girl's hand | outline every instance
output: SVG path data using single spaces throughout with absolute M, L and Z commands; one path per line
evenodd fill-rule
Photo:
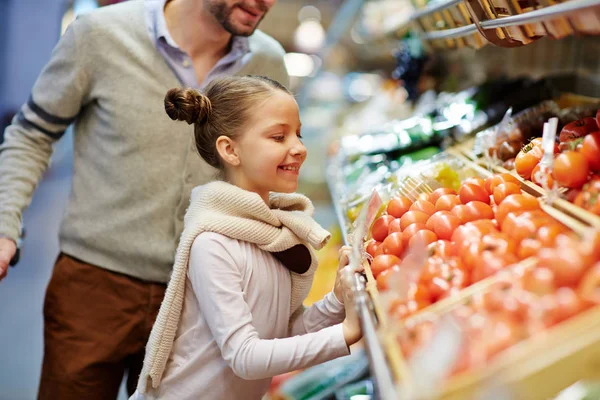
M 334 294 L 338 301 L 344 304 L 344 288 L 342 276 L 342 272 L 349 263 L 349 255 L 352 251 L 352 247 L 348 246 L 343 246 L 339 252 L 339 261 L 334 289 Z M 350 287 L 348 289 L 352 290 Z
M 351 346 L 362 338 L 362 333 L 360 323 L 359 321 L 354 299 L 354 293 L 351 287 L 351 283 L 353 279 L 353 272 L 346 269 L 340 274 L 340 278 L 343 283 L 344 290 L 343 293 L 343 298 L 346 317 L 342 324 L 343 331 L 345 340 L 347 345 Z

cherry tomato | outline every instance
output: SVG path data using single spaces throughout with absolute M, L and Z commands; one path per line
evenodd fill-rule
M 372 256 L 370 257 L 375 257 L 377 250 L 381 245 L 381 242 L 375 241 L 377 240 L 371 239 L 367 244 L 366 248 L 366 252 Z
M 596 263 L 586 272 L 578 286 L 577 290 L 579 295 L 587 304 L 592 305 L 600 305 L 600 263 Z
M 466 204 L 472 201 L 479 201 L 489 205 L 490 201 L 490 197 L 488 193 L 483 186 L 478 185 L 473 183 L 466 183 L 461 186 L 459 190 L 459 196 L 462 203 Z
M 401 218 L 401 227 L 403 231 L 410 225 L 416 223 L 426 223 L 430 216 L 427 214 L 421 211 L 412 210 L 405 213 Z
M 378 289 L 383 291 L 388 290 L 394 285 L 393 281 L 395 276 L 400 273 L 400 265 L 395 265 L 384 270 L 377 276 L 376 280 Z
M 522 178 L 526 179 L 530 179 L 533 170 L 541 160 L 543 153 L 541 147 L 529 144 L 526 144 L 523 148 L 519 153 L 515 159 L 515 167 L 516 171 Z
M 483 202 L 477 201 L 472 201 L 466 204 L 468 212 L 472 215 L 471 221 L 483 219 L 490 219 L 490 220 L 494 218 L 494 213 L 491 207 L 487 204 Z
M 431 193 L 429 197 L 429 201 L 433 204 L 435 205 L 437 201 L 442 195 L 451 194 L 456 195 L 456 191 L 454 189 L 448 188 L 438 188 Z
M 428 230 L 427 226 L 423 223 L 416 223 L 409 225 L 403 232 L 403 240 L 405 247 L 408 247 L 411 239 L 415 236 L 418 231 L 423 230 Z
M 437 241 L 438 239 L 437 235 L 433 232 L 427 229 L 423 229 L 418 231 L 409 241 L 409 247 L 413 247 L 418 245 L 420 243 L 422 247 L 427 247 L 428 245 Z
M 561 131 L 559 137 L 559 142 L 568 142 L 577 139 L 586 135 L 589 133 L 594 132 L 598 130 L 598 125 L 595 119 L 590 117 L 587 117 L 582 119 L 571 122 L 564 126 Z
M 401 222 L 400 218 L 396 218 L 391 222 L 389 223 L 388 228 L 388 235 L 389 235 L 395 232 L 402 232 L 401 226 L 400 222 Z
M 372 262 L 370 267 L 375 278 L 381 273 L 385 270 L 389 269 L 395 265 L 400 265 L 401 261 L 399 257 L 392 255 L 387 254 L 383 254 L 375 257 Z
M 560 186 L 571 188 L 579 188 L 587 181 L 589 172 L 589 165 L 585 157 L 580 153 L 573 151 L 568 151 L 558 155 L 554 162 L 553 174 L 555 179 Z
M 473 184 L 481 187 L 487 190 L 485 181 L 483 178 L 475 177 L 471 177 L 466 179 L 461 183 L 464 184 Z
M 463 204 L 461 204 L 454 206 L 455 207 L 451 210 L 451 214 L 452 214 L 461 220 L 462 223 L 471 222 L 474 218 L 474 217 L 467 206 Z
M 535 210 L 540 209 L 540 205 L 537 199 L 531 196 L 522 194 L 513 194 L 506 197 L 498 207 L 496 214 L 496 219 L 501 227 L 505 217 L 511 212 L 516 211 L 520 211 Z
M 428 254 L 430 257 L 435 256 L 440 257 L 446 259 L 455 255 L 455 251 L 453 243 L 447 240 L 438 240 L 432 243 L 428 247 Z
M 387 237 L 389 229 L 389 225 L 395 218 L 390 215 L 384 215 L 377 219 L 373 224 L 371 232 L 372 234 L 372 238 L 376 240 L 381 242 Z
M 402 238 L 402 233 L 398 232 L 394 232 L 386 237 L 382 243 L 383 249 L 383 254 L 389 254 L 394 255 L 398 257 L 402 257 L 404 250 L 404 246 Z
M 388 204 L 387 209 L 387 213 L 392 216 L 396 218 L 400 218 L 408 211 L 412 204 L 412 201 L 406 197 L 402 196 L 392 198 Z
M 421 211 L 425 213 L 430 216 L 431 215 L 436 212 L 436 208 L 435 205 L 430 202 L 426 200 L 416 200 L 410 208 L 410 210 Z
M 504 199 L 508 196 L 512 194 L 520 194 L 521 192 L 520 186 L 514 183 L 510 182 L 504 182 L 506 183 L 501 183 L 494 187 L 493 195 L 494 201 L 496 205 L 500 205 Z
M 496 187 L 503 183 L 512 183 L 520 187 L 520 181 L 516 177 L 511 174 L 507 173 L 500 173 L 487 178 L 485 181 L 485 186 L 488 193 L 493 194 Z
M 589 166 L 592 171 L 600 171 L 600 132 L 593 132 L 586 136 L 583 142 L 583 145 L 580 152 L 585 157 L 588 162 Z
M 446 194 L 439 197 L 435 204 L 436 209 L 439 211 L 451 211 L 453 207 L 461 203 L 459 196 L 451 194 Z
M 462 221 L 457 217 L 448 212 L 441 212 L 441 211 L 434 214 L 431 218 L 433 218 L 433 223 L 431 223 L 432 229 L 439 239 L 446 240 L 450 240 L 455 229 L 461 225 Z

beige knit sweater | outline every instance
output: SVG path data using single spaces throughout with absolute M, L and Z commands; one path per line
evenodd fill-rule
M 184 222 L 184 230 L 181 236 L 170 281 L 147 345 L 144 363 L 138 384 L 138 391 L 145 394 L 149 379 L 153 388 L 158 387 L 172 348 L 182 310 L 190 249 L 196 237 L 201 233 L 207 231 L 218 233 L 235 239 L 249 242 L 268 252 L 280 252 L 301 244 L 307 245 L 311 254 L 311 265 L 307 272 L 301 275 L 290 271 L 292 282 L 291 304 L 290 308 L 293 321 L 302 311 L 302 303 L 310 290 L 317 265 L 316 256 L 310 248 L 321 249 L 330 238 L 330 234 L 314 221 L 311 216 L 314 211 L 314 207 L 308 198 L 299 194 L 271 194 L 270 199 L 270 207 L 256 194 L 227 183 L 218 181 L 197 187 L 192 192 L 190 203 Z

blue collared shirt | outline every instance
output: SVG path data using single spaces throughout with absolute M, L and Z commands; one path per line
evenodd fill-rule
M 187 53 L 178 47 L 168 31 L 164 14 L 164 9 L 165 5 L 168 0 L 145 0 L 145 14 L 147 29 L 151 39 L 159 52 L 173 71 L 184 87 L 189 87 L 198 89 L 202 89 L 206 84 L 217 77 L 233 75 L 239 71 L 250 59 L 251 55 L 248 37 L 235 36 L 233 38 L 230 52 L 217 62 L 217 64 L 211 69 L 203 82 L 198 82 L 195 73 L 191 59 Z

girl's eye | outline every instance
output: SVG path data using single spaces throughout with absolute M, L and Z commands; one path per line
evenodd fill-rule
M 285 136 L 281 135 L 277 135 L 279 136 L 274 136 L 273 139 L 278 142 L 283 142 L 285 138 Z
M 301 133 L 297 133 L 297 137 L 300 139 L 304 138 L 303 137 Z

